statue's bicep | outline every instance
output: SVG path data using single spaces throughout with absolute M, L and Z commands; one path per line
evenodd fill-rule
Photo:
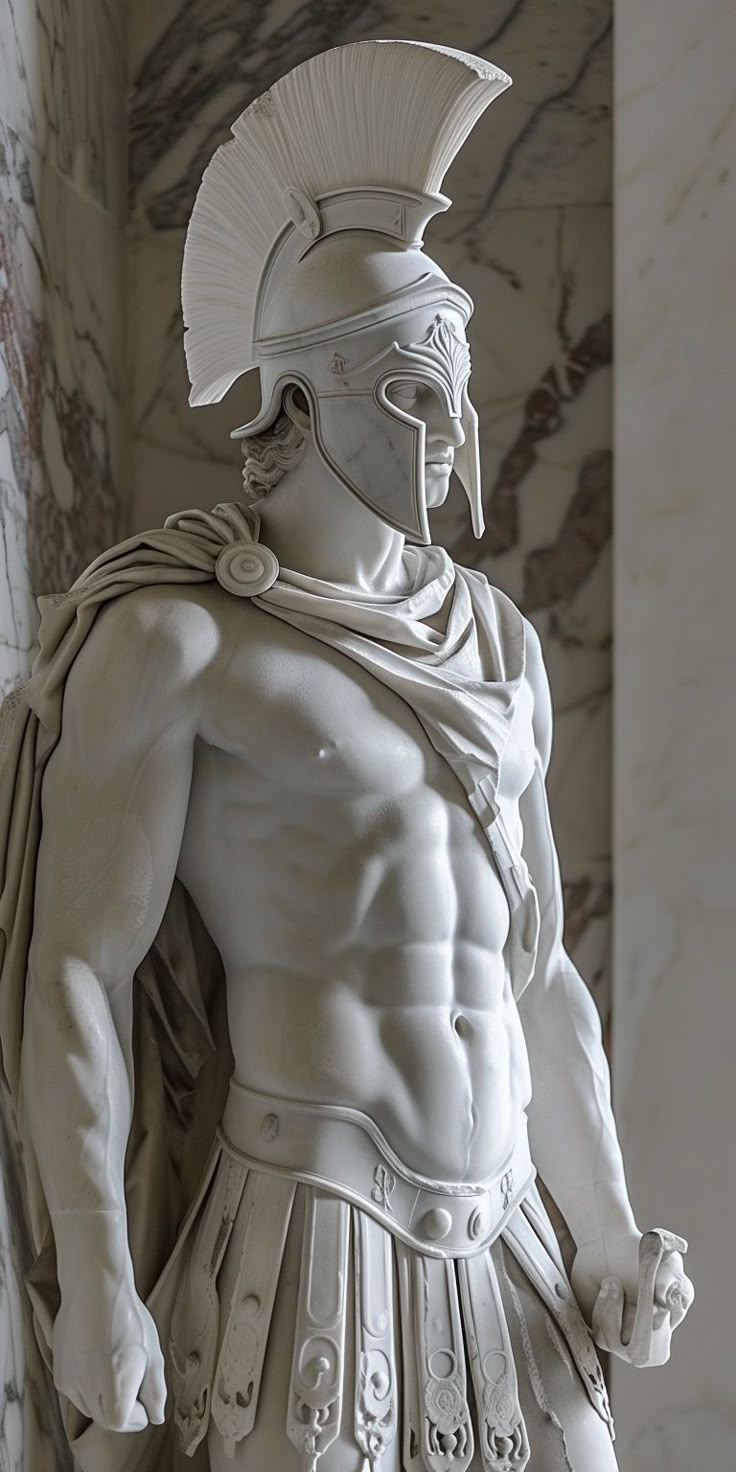
M 68 678 L 61 739 L 48 764 L 42 786 L 42 832 L 37 873 L 34 943 L 60 960 L 67 951 L 114 980 L 143 958 L 160 924 L 176 868 L 188 803 L 194 735 L 184 699 L 177 704 L 176 691 L 167 690 L 167 670 L 161 670 L 157 692 L 151 654 L 136 659 L 125 653 L 114 670 L 104 670 L 104 647 L 97 649 Z

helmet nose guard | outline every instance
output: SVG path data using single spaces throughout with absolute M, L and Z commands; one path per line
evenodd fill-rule
M 464 489 L 470 508 L 472 529 L 475 537 L 479 539 L 484 535 L 485 525 L 481 488 L 479 430 L 478 415 L 469 397 L 466 385 L 463 391 L 461 422 L 465 438 L 463 444 L 456 449 L 453 467 Z

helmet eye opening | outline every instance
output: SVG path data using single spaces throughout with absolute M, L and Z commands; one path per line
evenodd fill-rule
M 426 425 L 448 418 L 458 418 L 445 387 L 418 375 L 414 377 L 405 377 L 390 379 L 376 385 L 376 395 L 378 402 Z

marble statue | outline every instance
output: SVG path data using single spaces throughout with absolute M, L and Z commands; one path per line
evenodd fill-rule
M 681 1238 L 661 1228 L 640 1232 L 627 1193 L 596 1010 L 563 945 L 561 887 L 544 786 L 551 741 L 550 697 L 537 634 L 508 598 L 431 542 L 429 512 L 447 498 L 453 471 L 465 491 L 476 536 L 483 532 L 477 418 L 469 394 L 471 300 L 421 248 L 426 223 L 450 203 L 439 187 L 465 137 L 510 78 L 485 60 L 440 46 L 370 40 L 329 51 L 298 67 L 246 110 L 206 171 L 189 226 L 182 282 L 193 405 L 218 401 L 246 370 L 260 371 L 261 412 L 243 427 L 243 499 L 207 512 L 185 512 L 100 556 L 67 594 L 42 600 L 41 647 L 30 682 L 6 704 L 3 719 L 0 1027 L 3 1073 L 23 1149 L 29 1215 L 38 1254 L 27 1283 L 81 1469 L 208 1467 L 214 1472 L 477 1472 L 605 1472 L 616 1467 L 610 1410 L 595 1345 L 638 1365 L 662 1364 L 693 1296 Z M 576 1249 L 569 1277 L 535 1177 L 536 1170 L 567 1221 Z

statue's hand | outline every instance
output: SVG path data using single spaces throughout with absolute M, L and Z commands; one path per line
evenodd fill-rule
M 91 1262 L 74 1283 L 62 1285 L 61 1305 L 54 1324 L 53 1339 L 54 1380 L 57 1388 L 75 1404 L 81 1413 L 106 1429 L 119 1432 L 141 1431 L 148 1423 L 163 1423 L 166 1394 L 163 1357 L 154 1320 L 136 1293 L 131 1267 L 118 1274 Z
M 589 1244 L 576 1253 L 571 1274 L 573 1288 L 599 1347 L 638 1367 L 664 1364 L 669 1358 L 672 1332 L 685 1316 L 694 1298 L 694 1287 L 685 1272 L 682 1254 L 687 1250 L 687 1242 L 666 1230 L 654 1229 L 641 1235 L 636 1233 L 613 1242 Z

